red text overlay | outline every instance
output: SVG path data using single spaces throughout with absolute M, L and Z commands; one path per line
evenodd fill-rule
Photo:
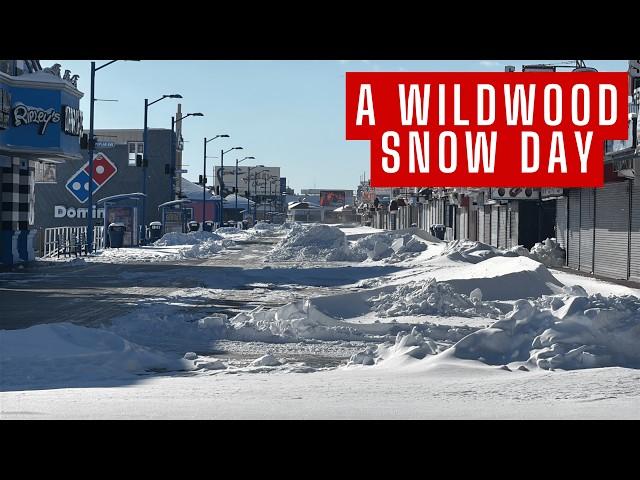
M 465 186 L 470 187 L 507 186 L 538 187 L 597 187 L 603 184 L 603 156 L 605 140 L 622 140 L 628 136 L 628 77 L 626 73 L 579 72 L 430 73 L 349 72 L 346 77 L 346 135 L 348 140 L 370 140 L 371 164 L 371 185 L 375 187 Z

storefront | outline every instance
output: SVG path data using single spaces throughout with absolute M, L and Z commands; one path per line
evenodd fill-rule
M 49 228 L 60 227 L 86 227 L 89 213 L 94 217 L 94 225 L 99 226 L 104 224 L 104 207 L 99 201 L 104 198 L 116 195 L 129 194 L 143 191 L 143 170 L 140 160 L 145 148 L 142 141 L 143 129 L 102 129 L 95 131 L 96 143 L 93 166 L 93 209 L 88 212 L 88 152 L 84 150 L 81 157 L 61 164 L 52 165 L 40 175 L 36 175 L 35 190 L 36 203 L 34 224 L 38 232 L 35 242 L 36 249 L 45 236 L 44 231 Z M 148 226 L 152 221 L 162 221 L 158 205 L 173 200 L 171 180 L 167 167 L 171 161 L 172 131 L 168 129 L 149 128 L 146 153 L 149 160 L 147 174 L 145 218 L 143 220 L 141 207 L 135 224 Z
M 77 77 L 67 70 L 62 76 L 60 64 L 41 70 L 37 61 L 0 61 L 6 68 L 0 69 L 0 164 L 1 172 L 0 193 L 2 200 L 0 234 L 0 264 L 11 265 L 34 259 L 35 211 L 39 200 L 35 191 L 36 165 L 63 165 L 69 161 L 77 161 L 81 158 L 80 141 L 82 134 L 82 113 L 79 109 L 79 102 L 82 94 L 77 88 Z M 49 169 L 39 168 L 39 174 Z

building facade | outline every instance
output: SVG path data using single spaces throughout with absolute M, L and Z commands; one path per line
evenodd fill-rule
M 54 165 L 36 165 L 35 196 L 36 200 L 34 225 L 41 233 L 45 228 L 86 226 L 88 211 L 88 152 L 84 150 L 81 158 Z M 96 225 L 100 225 L 104 218 L 103 208 L 96 205 L 101 199 L 115 195 L 142 192 L 144 170 L 140 164 L 138 155 L 142 155 L 145 148 L 142 129 L 110 130 L 95 130 L 96 146 L 94 153 L 94 182 L 92 214 Z M 148 129 L 147 156 L 148 160 L 146 189 L 147 193 L 145 219 L 135 219 L 136 224 L 143 221 L 144 225 L 160 220 L 158 205 L 173 199 L 171 192 L 171 177 L 165 166 L 171 162 L 172 133 L 170 129 Z
M 63 166 L 68 162 L 81 162 L 80 140 L 83 134 L 82 125 L 82 113 L 79 109 L 79 101 L 83 95 L 77 88 L 78 75 L 72 75 L 69 69 L 62 73 L 62 66 L 58 64 L 43 69 L 37 60 L 0 60 L 0 195 L 2 199 L 0 218 L 0 264 L 9 265 L 32 260 L 34 256 L 34 239 L 37 232 L 35 220 L 37 200 L 35 184 L 37 175 L 43 176 L 52 170 L 52 165 Z
M 520 245 L 530 248 L 537 242 L 555 237 L 566 252 L 566 267 L 611 279 L 640 281 L 640 130 L 638 126 L 638 114 L 640 103 L 640 60 L 631 60 L 629 64 L 630 93 L 628 115 L 628 137 L 624 140 L 606 142 L 605 146 L 604 171 L 605 182 L 602 188 L 548 189 L 497 188 L 485 189 L 451 188 L 417 189 L 393 197 L 397 200 L 403 200 L 393 213 L 386 204 L 371 210 L 371 196 L 365 187 L 362 192 L 367 193 L 366 216 L 374 227 L 394 229 L 415 225 L 427 231 L 432 224 L 445 224 L 447 240 L 470 239 L 507 249 Z

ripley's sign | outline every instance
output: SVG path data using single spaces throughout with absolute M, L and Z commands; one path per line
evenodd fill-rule
M 14 105 L 13 116 L 14 126 L 19 127 L 24 125 L 35 124 L 40 125 L 39 135 L 44 135 L 49 124 L 50 123 L 59 123 L 61 118 L 61 114 L 52 108 L 44 109 L 38 107 L 28 106 L 20 102 Z

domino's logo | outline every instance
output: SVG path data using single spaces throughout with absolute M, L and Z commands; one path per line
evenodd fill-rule
M 110 180 L 117 171 L 116 165 L 104 154 L 100 152 L 94 156 L 93 167 L 93 179 L 90 180 L 89 162 L 86 162 L 68 181 L 66 185 L 67 190 L 81 203 L 88 201 L 90 188 L 92 193 L 96 192 Z

